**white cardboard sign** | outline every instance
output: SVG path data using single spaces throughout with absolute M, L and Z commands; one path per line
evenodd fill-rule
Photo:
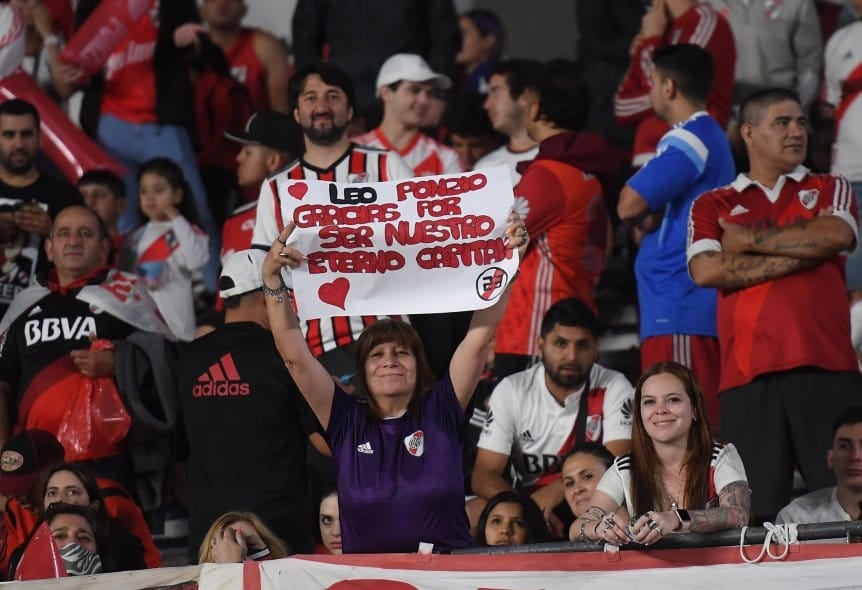
M 350 315 L 437 313 L 481 309 L 494 303 L 518 269 L 518 252 L 505 244 L 504 236 L 514 199 L 507 166 L 445 176 L 425 177 L 377 183 L 349 183 L 280 179 L 276 188 L 282 196 L 282 215 L 297 224 L 287 243 L 307 256 L 306 262 L 291 272 L 299 316 L 303 319 Z

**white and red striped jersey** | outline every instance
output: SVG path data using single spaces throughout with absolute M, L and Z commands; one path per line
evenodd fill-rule
M 718 507 L 720 494 L 728 485 L 738 482 L 748 482 L 747 477 L 741 457 L 733 444 L 722 444 L 714 440 L 709 467 L 709 487 L 707 504 L 702 506 L 690 505 L 683 504 L 678 507 L 698 510 Z M 621 506 L 625 506 L 630 514 L 634 514 L 634 505 L 631 493 L 632 465 L 631 453 L 616 458 L 613 464 L 603 476 L 596 489 L 607 495 Z M 644 507 L 637 507 L 639 511 L 644 511 Z
M 375 182 L 411 178 L 413 174 L 401 158 L 395 153 L 355 144 L 351 144 L 347 151 L 328 168 L 322 169 L 311 165 L 299 158 L 263 183 L 258 201 L 257 213 L 252 240 L 253 247 L 269 249 L 284 227 L 288 218 L 288 210 L 282 200 L 285 195 L 285 184 L 302 179 L 341 182 Z M 358 338 L 364 328 L 380 318 L 390 316 L 336 316 L 325 320 L 311 319 L 306 321 L 303 330 L 310 349 L 316 355 L 350 344 Z
M 826 101 L 837 107 L 835 115 L 836 133 L 832 156 L 832 172 L 844 176 L 853 182 L 862 181 L 862 21 L 858 21 L 836 31 L 829 40 L 824 53 L 825 65 Z
M 512 476 L 517 485 L 529 488 L 546 485 L 559 476 L 563 458 L 579 443 L 592 441 L 604 444 L 610 441 L 631 439 L 633 387 L 622 373 L 593 364 L 587 381 L 581 389 L 570 394 L 561 407 L 547 387 L 545 366 L 540 363 L 533 367 L 505 378 L 495 388 L 490 399 L 489 411 L 478 443 L 479 448 L 510 456 L 512 460 Z M 584 395 L 587 395 L 584 440 L 575 440 L 575 426 Z
M 379 127 L 362 135 L 352 138 L 356 143 L 375 148 L 397 152 L 413 172 L 412 176 L 430 176 L 463 172 L 463 167 L 457 154 L 453 149 L 440 143 L 421 132 L 417 132 L 413 138 L 405 148 L 398 150 L 393 147 Z

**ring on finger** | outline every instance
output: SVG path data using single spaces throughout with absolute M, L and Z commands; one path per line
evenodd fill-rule
M 286 241 L 281 239 L 280 237 L 276 240 L 284 246 L 286 246 Z
M 659 526 L 657 522 L 653 519 L 649 519 L 646 523 L 649 529 L 654 530 Z

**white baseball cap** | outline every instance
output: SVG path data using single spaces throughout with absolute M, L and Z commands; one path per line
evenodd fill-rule
M 435 73 L 420 55 L 401 53 L 390 56 L 382 65 L 377 78 L 376 87 L 379 95 L 380 88 L 400 81 L 421 82 L 432 82 L 437 88 L 446 90 L 452 87 L 451 79 L 443 74 Z
M 240 250 L 230 255 L 224 265 L 219 281 L 219 296 L 223 299 L 244 294 L 261 289 L 263 285 L 262 274 L 262 268 L 263 262 L 266 257 L 266 252 L 256 249 Z

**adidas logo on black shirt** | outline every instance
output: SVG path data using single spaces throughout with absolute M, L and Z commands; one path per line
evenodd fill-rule
M 248 383 L 242 381 L 235 365 L 231 354 L 226 354 L 220 358 L 218 362 L 211 365 L 206 372 L 199 376 L 198 383 L 193 387 L 193 397 L 234 396 L 246 396 L 250 394 L 250 388 Z

